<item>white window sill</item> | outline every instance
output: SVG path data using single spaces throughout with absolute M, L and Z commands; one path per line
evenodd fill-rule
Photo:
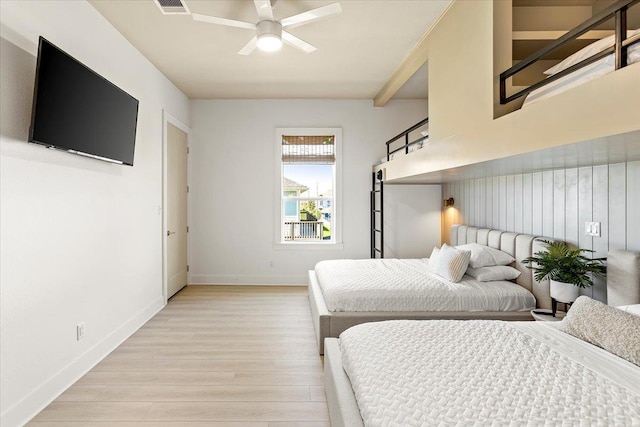
M 300 242 L 288 242 L 286 243 L 274 243 L 273 247 L 274 250 L 293 251 L 305 251 L 309 250 L 313 251 L 334 250 L 343 250 L 343 243 L 322 243 Z

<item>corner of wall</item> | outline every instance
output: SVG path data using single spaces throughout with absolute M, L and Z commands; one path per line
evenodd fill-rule
M 28 422 L 74 383 L 102 360 L 164 307 L 164 297 L 160 296 L 154 301 L 94 346 L 58 372 L 20 401 L 0 415 L 0 425 L 8 427 L 13 426 L 22 426 Z

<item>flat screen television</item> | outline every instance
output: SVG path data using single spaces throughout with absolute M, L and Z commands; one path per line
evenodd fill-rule
M 40 36 L 37 62 L 31 123 L 28 141 L 35 143 L 107 161 L 133 166 L 138 107 L 138 100 L 113 84 Z

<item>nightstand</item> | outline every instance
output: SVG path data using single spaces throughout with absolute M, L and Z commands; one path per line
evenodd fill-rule
M 566 315 L 566 313 L 558 311 L 557 310 L 555 318 L 552 314 L 552 310 L 546 309 L 536 309 L 531 311 L 532 317 L 537 321 L 561 321 Z

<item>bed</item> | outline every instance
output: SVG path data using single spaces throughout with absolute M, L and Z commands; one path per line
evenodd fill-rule
M 464 322 L 447 320 L 421 321 L 399 320 L 358 325 L 344 332 L 339 338 L 326 339 L 325 384 L 332 426 L 494 425 L 640 425 L 640 318 L 581 296 L 563 322 L 508 322 L 473 320 Z M 610 305 L 640 304 L 640 253 L 611 250 L 608 259 L 608 300 Z M 570 326 L 579 327 L 581 321 L 588 323 L 583 329 L 594 336 L 580 339 L 564 330 Z M 595 337 L 606 338 L 596 346 L 587 342 Z M 598 335 L 603 330 L 618 333 Z M 630 341 L 616 341 L 625 336 Z
M 613 53 L 603 58 L 573 72 L 528 94 L 523 103 L 523 108 L 532 105 L 539 101 L 553 96 L 568 90 L 615 71 L 615 57 Z M 593 43 L 568 57 L 558 64 L 544 72 L 549 76 L 553 75 L 613 45 L 614 43 L 614 36 L 609 36 Z M 635 43 L 629 46 L 627 53 L 627 60 L 629 65 L 640 62 L 640 43 Z M 638 34 L 640 30 L 628 31 L 628 37 Z
M 463 225 L 453 225 L 450 231 L 450 241 L 453 246 L 471 243 L 477 243 L 506 252 L 515 258 L 513 265 L 521 273 L 508 292 L 498 292 L 499 298 L 497 302 L 489 300 L 485 294 L 480 297 L 487 300 L 484 306 L 459 305 L 460 301 L 468 298 L 463 292 L 455 296 L 450 293 L 440 296 L 440 304 L 433 305 L 432 294 L 423 295 L 422 301 L 417 296 L 422 289 L 417 283 L 411 282 L 403 289 L 383 283 L 376 290 L 367 284 L 377 278 L 377 269 L 369 268 L 374 273 L 360 278 L 359 283 L 367 295 L 368 302 L 356 296 L 341 306 L 337 306 L 333 298 L 325 298 L 320 282 L 315 270 L 309 271 L 309 298 L 319 352 L 324 355 L 324 339 L 328 337 L 338 337 L 340 333 L 352 326 L 366 322 L 399 319 L 480 319 L 503 320 L 533 320 L 529 311 L 533 308 L 552 308 L 548 282 L 536 282 L 530 271 L 520 262 L 535 252 L 543 249 L 543 244 L 536 236 L 512 233 Z M 357 260 L 361 265 L 371 263 L 380 265 L 390 260 Z M 504 303 L 520 299 L 520 306 Z M 336 288 L 345 287 L 343 281 L 334 286 Z M 399 304 L 393 305 L 388 302 L 394 299 Z M 416 305 L 419 301 L 427 304 L 422 306 Z M 377 296 L 377 303 L 370 300 Z M 529 300 L 521 295 L 529 295 Z M 414 264 L 421 260 L 413 260 Z M 333 262 L 342 263 L 343 260 Z

